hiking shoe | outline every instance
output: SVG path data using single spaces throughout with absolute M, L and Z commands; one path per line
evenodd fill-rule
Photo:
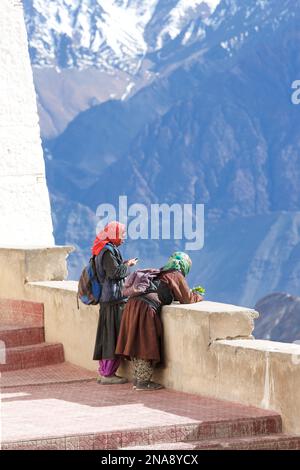
M 97 383 L 103 385 L 122 384 L 124 384 L 128 382 L 129 381 L 125 378 L 114 375 L 113 376 L 105 377 L 102 376 L 97 379 Z
M 153 391 L 163 389 L 164 387 L 163 385 L 150 381 L 145 382 L 141 382 L 137 381 L 135 389 L 137 391 Z

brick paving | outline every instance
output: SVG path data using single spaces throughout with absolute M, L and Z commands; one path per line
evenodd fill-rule
M 136 392 L 130 384 L 107 386 L 98 385 L 95 380 L 66 383 L 51 383 L 2 388 L 2 449 L 70 449 L 111 449 L 139 445 L 145 446 L 162 442 L 177 442 L 240 436 L 262 435 L 281 432 L 281 420 L 279 415 L 273 412 L 214 399 L 167 390 L 152 392 Z M 43 368 L 39 369 L 45 381 L 53 380 L 53 371 L 57 366 L 52 366 L 52 370 L 48 369 L 48 375 Z M 13 372 L 3 373 L 3 380 L 13 382 L 8 376 Z M 81 380 L 82 369 L 78 368 L 78 380 Z M 31 370 L 37 382 L 37 370 Z M 61 381 L 62 368 L 57 374 Z M 74 380 L 75 374 L 74 370 L 71 374 Z

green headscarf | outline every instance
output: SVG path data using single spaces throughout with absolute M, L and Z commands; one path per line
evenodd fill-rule
M 167 264 L 162 268 L 163 272 L 171 269 L 180 270 L 185 277 L 186 277 L 190 270 L 192 263 L 191 259 L 190 258 L 186 253 L 182 252 L 176 252 L 172 254 L 168 260 Z

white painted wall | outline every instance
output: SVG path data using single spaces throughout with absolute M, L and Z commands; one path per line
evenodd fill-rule
M 23 14 L 23 8 L 20 0 L 0 0 L 0 7 L 0 246 L 53 246 L 54 242 L 49 197 L 45 176 L 45 166 L 41 144 L 35 92 L 27 42 L 27 36 Z

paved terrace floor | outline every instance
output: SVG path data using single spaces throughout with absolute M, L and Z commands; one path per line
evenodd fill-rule
M 167 390 L 152 392 L 138 392 L 132 389 L 132 384 L 106 386 L 97 384 L 93 373 L 65 363 L 52 366 L 2 373 L 1 381 L 2 449 L 115 449 L 123 447 L 155 445 L 162 443 L 190 442 L 201 439 L 281 433 L 281 418 L 277 413 L 214 399 Z M 182 444 L 181 448 L 185 448 L 188 444 Z

